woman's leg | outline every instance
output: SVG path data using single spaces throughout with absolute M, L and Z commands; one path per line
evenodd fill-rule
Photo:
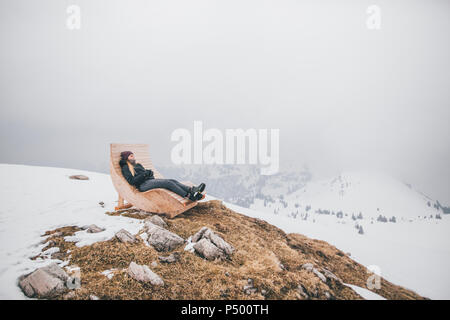
M 181 188 L 187 192 L 189 192 L 191 188 L 191 187 L 188 186 L 174 179 L 166 179 L 171 181 Z
M 175 182 L 171 179 L 151 179 L 146 181 L 138 188 L 142 192 L 157 188 L 162 188 L 167 189 L 178 194 L 179 195 L 183 197 L 186 197 L 190 188 L 182 184 L 175 180 Z

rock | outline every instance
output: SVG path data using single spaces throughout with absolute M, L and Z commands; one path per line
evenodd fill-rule
M 311 263 L 306 263 L 302 265 L 302 268 L 307 270 L 308 271 L 312 271 L 314 268 L 313 264 Z
M 318 277 L 319 277 L 321 281 L 326 282 L 326 278 L 320 271 L 315 268 L 314 267 L 312 263 L 306 263 L 302 265 L 302 268 L 308 270 L 306 271 L 311 271 Z
M 89 177 L 88 177 L 84 175 L 73 175 L 69 177 L 70 179 L 79 180 L 89 180 Z
M 216 246 L 208 239 L 204 238 L 201 239 L 201 240 L 195 243 L 193 247 L 194 247 L 195 251 L 196 251 L 207 260 L 213 260 L 217 258 L 222 258 L 224 255 L 223 251 L 221 250 Z
M 229 272 L 225 272 L 225 276 L 229 277 L 230 275 L 230 273 Z
M 158 257 L 161 262 L 168 263 L 173 263 L 178 261 L 180 257 L 180 256 L 178 252 L 175 252 L 166 257 L 160 256 Z
M 224 252 L 228 256 L 232 254 L 234 250 L 234 248 L 219 236 L 210 229 L 207 229 L 203 234 L 203 238 L 207 238 L 215 245 Z
M 148 221 L 146 224 L 146 231 L 149 235 L 147 242 L 157 250 L 160 251 L 169 251 L 174 249 L 178 247 L 183 244 L 184 244 L 185 240 L 176 234 L 169 231 Z
M 137 241 L 137 239 L 130 233 L 126 230 L 124 229 L 120 229 L 115 235 L 116 238 L 120 241 L 124 243 L 133 243 Z
M 152 267 L 157 267 L 158 265 L 156 261 L 153 261 L 151 264 Z
M 153 216 L 145 219 L 145 222 L 149 222 L 154 224 L 158 226 L 163 228 L 167 228 L 168 225 L 167 224 L 160 216 L 156 215 Z
M 261 295 L 265 296 L 267 293 L 268 292 L 264 289 L 261 290 Z
M 67 281 L 68 277 L 67 273 L 55 263 L 53 263 L 48 266 L 38 269 L 28 275 L 19 278 L 19 286 L 28 297 L 47 298 L 53 298 L 63 293 L 66 289 L 65 285 L 65 281 Z
M 326 277 L 319 271 L 315 268 L 314 267 L 313 272 L 316 276 L 320 278 L 321 281 L 326 282 Z
M 341 283 L 342 282 L 341 279 L 340 279 L 330 271 L 324 268 L 322 269 L 324 276 L 328 279 L 333 280 Z
M 105 205 L 103 201 L 100 201 L 99 204 L 103 209 Z
M 215 252 L 215 256 L 229 256 L 234 252 L 234 248 L 218 235 L 211 230 L 210 228 L 206 227 L 202 227 L 197 233 L 192 236 L 192 242 L 198 243 L 205 238 L 207 240 L 222 252 L 222 254 L 216 253 Z M 198 246 L 200 248 L 209 248 L 212 250 L 216 250 L 204 241 L 203 244 Z M 195 249 L 195 244 L 194 247 Z
M 134 279 L 141 282 L 149 282 L 153 285 L 163 286 L 164 284 L 163 280 L 155 273 L 151 271 L 149 267 L 145 265 L 139 265 L 134 262 L 131 262 L 128 269 L 127 270 L 128 274 Z
M 99 297 L 96 296 L 91 294 L 90 297 L 89 295 L 90 300 L 100 300 Z
M 105 230 L 104 228 L 101 228 L 94 224 L 91 224 L 93 225 L 89 225 L 86 229 L 86 232 L 91 233 L 97 233 L 101 232 Z
M 202 238 L 204 233 L 206 233 L 204 232 L 210 228 L 204 227 L 203 227 L 193 236 L 192 237 L 191 241 L 193 242 L 197 242 Z

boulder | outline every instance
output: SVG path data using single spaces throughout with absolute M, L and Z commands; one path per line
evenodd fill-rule
M 89 177 L 88 177 L 84 175 L 73 175 L 69 177 L 70 179 L 79 180 L 89 180 Z
M 65 282 L 68 278 L 67 273 L 60 267 L 55 263 L 45 267 L 40 268 L 29 274 L 25 276 L 19 277 L 19 286 L 28 297 L 47 298 L 53 298 L 63 293 L 66 289 Z
M 124 229 L 120 229 L 115 235 L 116 238 L 120 241 L 124 243 L 133 243 L 137 241 L 137 239 L 130 233 L 126 230 Z
M 141 282 L 149 282 L 153 285 L 163 286 L 164 284 L 163 280 L 155 273 L 151 271 L 149 267 L 145 265 L 139 265 L 134 262 L 131 262 L 127 270 L 128 274 L 134 279 Z
M 82 229 L 86 229 L 86 232 L 91 233 L 97 233 L 101 232 L 105 230 L 104 228 L 101 228 L 94 224 L 87 226 Z
M 169 231 L 148 221 L 146 224 L 146 231 L 149 236 L 147 241 L 151 245 L 158 251 L 170 251 L 178 247 L 183 244 L 184 244 L 185 240 L 176 234 Z
M 221 256 L 229 256 L 234 252 L 234 248 L 228 243 L 208 227 L 203 227 L 195 234 L 192 237 L 191 241 L 194 242 L 199 242 L 203 239 L 206 239 L 216 247 L 223 253 Z M 203 244 L 198 247 L 210 247 L 208 244 L 204 243 Z M 194 244 L 194 248 L 195 250 L 195 246 Z
M 206 233 L 204 232 L 210 228 L 204 227 L 202 227 L 194 236 L 193 234 L 191 241 L 193 242 L 197 242 L 202 238 L 204 233 Z
M 213 244 L 224 252 L 228 256 L 232 254 L 234 250 L 235 249 L 218 235 L 208 228 L 203 234 L 203 238 L 206 238 L 210 240 Z
M 175 252 L 166 257 L 160 256 L 158 258 L 161 262 L 168 263 L 173 263 L 178 261 L 180 257 L 179 253 L 177 252 Z
M 161 217 L 157 215 L 152 215 L 154 216 L 145 219 L 146 224 L 148 222 L 149 222 L 153 224 L 163 228 L 167 228 L 167 224 Z
M 210 240 L 206 238 L 202 238 L 201 240 L 195 243 L 193 247 L 194 247 L 195 251 L 197 252 L 203 257 L 208 260 L 213 260 L 217 258 L 221 258 L 224 257 L 224 252 L 214 245 Z

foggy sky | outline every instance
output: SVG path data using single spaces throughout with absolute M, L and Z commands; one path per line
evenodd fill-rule
M 0 162 L 45 165 L 108 172 L 109 142 L 148 143 L 155 163 L 170 163 L 171 132 L 178 128 L 193 129 L 193 120 L 202 120 L 204 128 L 233 128 L 280 129 L 280 164 L 307 164 L 317 177 L 328 177 L 344 170 L 361 169 L 385 170 L 445 204 L 450 204 L 450 80 L 450 2 L 445 0 L 375 1 L 224 0 L 60 1 L 0 0 Z M 66 27 L 67 7 L 73 3 L 81 7 L 81 30 L 71 30 Z M 381 8 L 381 30 L 368 30 L 366 8 L 374 3 Z

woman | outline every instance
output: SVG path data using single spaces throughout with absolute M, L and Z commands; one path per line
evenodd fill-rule
M 121 154 L 121 159 L 119 163 L 121 167 L 122 173 L 128 183 L 136 187 L 141 192 L 147 191 L 156 188 L 164 188 L 176 193 L 184 198 L 188 198 L 192 201 L 197 201 L 204 198 L 203 192 L 206 186 L 203 182 L 198 186 L 189 187 L 173 179 L 155 179 L 152 170 L 145 169 L 141 164 L 137 163 L 133 153 L 130 151 L 123 151 Z

